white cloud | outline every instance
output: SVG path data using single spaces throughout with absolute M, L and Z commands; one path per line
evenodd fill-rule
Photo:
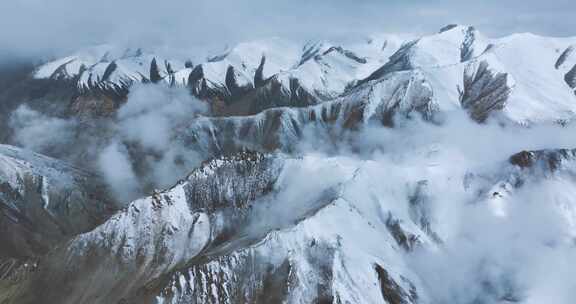
M 575 35 L 576 21 L 569 15 L 576 7 L 573 1 L 557 0 L 545 2 L 530 0 L 466 2 L 450 0 L 426 1 L 388 1 L 366 0 L 361 1 L 323 0 L 310 1 L 220 0 L 200 0 L 194 1 L 176 0 L 167 2 L 126 0 L 122 1 L 27 0 L 23 1 L 0 1 L 0 19 L 4 24 L 0 29 L 0 40 L 3 48 L 31 53 L 60 51 L 90 44 L 109 42 L 145 46 L 177 45 L 184 48 L 213 43 L 221 45 L 239 40 L 244 40 L 267 36 L 282 36 L 304 38 L 317 37 L 344 36 L 366 31 L 434 32 L 448 23 L 458 22 L 476 25 L 488 34 L 499 35 L 513 31 L 530 31 L 551 35 Z M 518 20 L 509 16 L 531 15 L 530 20 Z

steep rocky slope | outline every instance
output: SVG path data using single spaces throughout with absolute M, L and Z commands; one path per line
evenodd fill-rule
M 119 51 L 110 47 L 101 47 L 49 63 L 37 69 L 34 78 L 69 79 L 77 82 L 80 90 L 71 105 L 74 113 L 110 114 L 123 103 L 131 84 L 135 82 L 158 82 L 170 85 L 188 86 L 193 94 L 209 102 L 214 115 L 223 116 L 255 114 L 270 108 L 283 107 L 304 107 L 335 99 L 355 86 L 360 86 L 398 72 L 422 73 L 429 84 L 441 109 L 448 110 L 463 107 L 468 109 L 475 120 L 484 121 L 490 112 L 502 112 L 505 119 L 516 123 L 525 124 L 558 120 L 564 121 L 571 120 L 574 112 L 574 85 L 571 77 L 576 64 L 572 50 L 576 41 L 572 38 L 558 38 L 542 37 L 530 34 L 518 34 L 496 39 L 487 38 L 474 28 L 454 25 L 444 28 L 441 32 L 405 42 L 400 46 L 399 38 L 392 36 L 361 42 L 336 44 L 327 42 L 308 43 L 299 50 L 296 44 L 278 39 L 273 39 L 242 43 L 218 55 L 208 57 L 207 61 L 196 64 L 186 60 L 168 59 L 140 50 Z M 482 97 L 497 100 L 494 104 L 478 105 Z
M 380 37 L 349 45 L 359 54 L 340 45 L 328 42 L 310 42 L 299 48 L 297 44 L 277 38 L 241 43 L 223 52 L 210 56 L 196 64 L 189 60 L 167 59 L 143 50 L 124 50 L 109 46 L 102 46 L 79 52 L 75 55 L 50 62 L 38 68 L 34 74 L 35 79 L 71 80 L 77 82 L 78 95 L 73 99 L 77 109 L 112 98 L 108 103 L 114 102 L 112 109 L 123 101 L 132 84 L 140 82 L 160 82 L 169 85 L 188 86 L 193 94 L 211 102 L 214 113 L 220 115 L 238 115 L 253 114 L 265 109 L 278 106 L 305 106 L 335 97 L 353 82 L 361 79 L 398 47 L 398 38 L 392 37 L 388 39 Z M 111 113 L 107 110 L 94 113 L 100 115 Z
M 309 42 L 302 46 L 276 38 L 242 43 L 210 56 L 176 59 L 151 51 L 100 46 L 40 66 L 5 84 L 0 93 L 4 128 L 0 137 L 6 143 L 42 142 L 46 145 L 28 145 L 61 161 L 12 146 L 0 146 L 0 304 L 65 303 L 215 303 L 464 303 L 571 303 L 576 296 L 573 281 L 576 232 L 576 153 L 571 133 L 576 106 L 576 39 L 519 34 L 492 40 L 472 27 L 451 25 L 436 33 L 415 39 L 384 35 L 353 43 Z M 30 116 L 24 121 L 17 121 L 23 111 Z M 45 122 L 58 121 L 58 129 Z M 190 172 L 184 179 L 176 172 Z
M 460 207 L 484 213 L 491 220 L 505 219 L 516 212 L 523 214 L 521 198 L 538 191 L 540 185 L 563 188 L 562 192 L 549 193 L 558 199 L 549 207 L 554 220 L 563 230 L 563 234 L 536 236 L 536 242 L 554 241 L 557 249 L 570 246 L 574 206 L 573 198 L 564 194 L 574 191 L 574 150 L 549 150 L 517 153 L 498 171 L 469 173 L 454 176 L 438 170 L 430 176 L 416 176 L 403 180 L 375 180 L 387 166 L 377 161 L 359 161 L 345 157 L 321 158 L 309 156 L 298 159 L 252 153 L 242 153 L 208 162 L 172 188 L 137 201 L 92 231 L 78 236 L 42 258 L 35 270 L 17 280 L 2 280 L 4 303 L 37 303 L 41 300 L 50 303 L 303 303 L 424 303 L 442 301 L 426 274 L 412 259 L 410 252 L 430 251 L 448 255 L 455 239 L 454 231 L 444 231 L 446 222 L 439 219 L 434 201 L 444 197 L 437 187 L 445 182 L 475 201 L 472 205 L 465 200 L 455 204 Z M 537 287 L 527 289 L 513 278 L 483 277 L 492 288 L 466 297 L 495 301 L 528 301 Z M 407 191 L 392 188 L 400 183 L 408 183 Z M 504 238 L 515 244 L 514 236 L 504 232 Z M 324 177 L 311 184 L 303 178 Z M 513 218 L 507 221 L 513 225 L 519 225 Z M 520 254 L 513 249 L 510 254 Z
M 295 159 L 250 153 L 240 154 L 209 162 L 171 189 L 134 202 L 124 211 L 93 231 L 79 236 L 42 259 L 36 271 L 18 282 L 4 281 L 3 286 L 15 292 L 3 296 L 6 303 L 37 303 L 40 299 L 53 303 L 114 303 L 118 302 L 229 303 L 248 302 L 261 303 L 333 301 L 376 303 L 388 298 L 413 304 L 417 299 L 416 276 L 402 267 L 403 244 L 395 239 L 410 234 L 410 242 L 416 243 L 417 238 L 404 230 L 418 228 L 401 228 L 398 221 L 376 204 L 360 205 L 361 197 L 355 197 L 366 178 L 354 164 L 337 160 Z M 306 186 L 297 180 L 308 174 L 320 174 L 324 172 L 339 173 L 319 183 Z M 355 228 L 346 232 L 337 228 L 345 218 Z M 351 236 L 364 229 L 368 234 L 361 240 L 354 240 Z M 364 285 L 371 289 L 361 291 Z
M 10 146 L 0 145 L 0 238 L 2 245 L 0 249 L 0 277 L 7 279 L 18 276 L 22 267 L 25 273 L 36 264 L 39 258 L 60 244 L 83 232 L 89 231 L 106 220 L 122 206 L 108 196 L 107 187 L 100 178 L 57 160 L 48 158 L 37 154 Z
M 253 116 L 216 118 L 202 117 L 194 120 L 177 131 L 177 136 L 197 149 L 219 154 L 248 148 L 258 150 L 272 151 L 278 149 L 291 152 L 296 145 L 308 132 L 324 134 L 327 141 L 337 141 L 344 132 L 361 128 L 371 122 L 379 125 L 390 126 L 394 125 L 394 116 L 422 118 L 432 121 L 437 110 L 433 94 L 429 85 L 420 72 L 409 72 L 399 72 L 355 88 L 342 97 L 313 106 L 301 108 L 290 108 L 286 107 L 266 110 Z

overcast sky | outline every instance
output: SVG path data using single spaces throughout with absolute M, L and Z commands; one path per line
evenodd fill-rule
M 33 54 L 62 51 L 96 43 L 117 42 L 148 45 L 163 44 L 190 44 L 223 43 L 268 36 L 280 36 L 300 38 L 342 36 L 365 32 L 410 32 L 425 33 L 434 32 L 444 25 L 451 23 L 472 24 L 490 36 L 499 36 L 514 32 L 531 32 L 547 35 L 561 36 L 576 35 L 576 0 L 478 0 L 474 1 L 452 0 L 168 0 L 0 0 L 0 53 L 9 51 L 21 54 Z

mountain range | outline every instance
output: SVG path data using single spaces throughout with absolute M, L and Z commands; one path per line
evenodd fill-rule
M 342 42 L 312 41 L 302 43 L 276 38 L 239 43 L 220 52 L 176 58 L 168 52 L 104 45 L 81 49 L 65 57 L 0 72 L 0 250 L 0 303 L 176 303 L 377 303 L 400 304 L 433 303 L 570 303 L 576 297 L 572 259 L 576 253 L 576 157 L 573 124 L 576 117 L 576 37 L 546 37 L 525 33 L 490 39 L 472 26 L 450 25 L 426 36 L 382 34 Z

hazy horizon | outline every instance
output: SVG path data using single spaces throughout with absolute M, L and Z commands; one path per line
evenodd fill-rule
M 109 0 L 95 1 L 49 0 L 16 0 L 0 2 L 0 18 L 6 26 L 0 27 L 0 58 L 10 55 L 31 56 L 60 53 L 84 46 L 103 43 L 139 44 L 143 46 L 160 45 L 194 46 L 212 44 L 224 45 L 238 41 L 277 36 L 302 39 L 343 37 L 376 32 L 424 34 L 434 32 L 445 25 L 455 23 L 475 26 L 486 35 L 496 37 L 518 32 L 531 32 L 536 34 L 552 36 L 576 36 L 576 20 L 571 17 L 576 10 L 576 5 L 573 1 L 559 0 L 544 2 L 532 0 L 488 1 L 473 3 L 450 0 L 425 0 L 393 1 L 362 0 L 351 2 L 342 0 L 286 1 L 242 0 L 238 1 L 220 0 L 213 1 L 201 0 L 193 2 L 178 0 L 162 3 L 147 1 L 126 0 L 120 2 Z

